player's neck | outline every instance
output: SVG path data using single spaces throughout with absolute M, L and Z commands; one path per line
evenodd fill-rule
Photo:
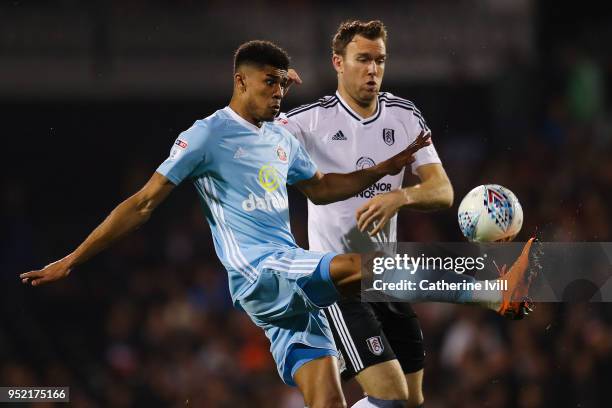
M 346 102 L 352 110 L 358 114 L 362 119 L 366 119 L 372 116 L 376 113 L 377 107 L 377 99 L 375 98 L 367 105 L 363 105 L 349 95 L 343 87 L 339 85 L 338 88 L 338 92 L 342 98 L 344 102 Z
M 261 127 L 263 122 L 258 121 L 251 116 L 248 111 L 244 105 L 234 98 L 232 98 L 228 106 L 237 114 L 245 120 L 250 123 L 257 127 Z

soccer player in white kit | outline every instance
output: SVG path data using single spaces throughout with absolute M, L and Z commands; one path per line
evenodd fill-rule
M 385 68 L 387 32 L 381 21 L 350 21 L 340 25 L 333 39 L 333 65 L 338 77 L 338 87 L 335 95 L 322 98 L 312 104 L 301 106 L 279 117 L 279 121 L 298 138 L 323 172 L 348 172 L 373 166 L 403 150 L 421 134 L 431 133 L 422 114 L 412 102 L 380 90 Z M 421 329 L 415 314 L 408 303 L 363 303 L 357 298 L 340 300 L 326 311 L 341 357 L 342 378 L 346 380 L 355 377 L 368 397 L 380 404 L 402 401 L 410 407 L 422 407 L 424 403 L 422 388 L 424 354 Z M 421 179 L 418 185 L 402 188 L 404 173 L 385 177 L 362 192 L 346 200 L 322 206 L 309 201 L 308 233 L 310 250 L 365 253 L 375 251 L 379 242 L 396 242 L 397 211 L 401 208 L 428 210 L 449 208 L 453 201 L 453 189 L 434 147 L 430 145 L 416 153 L 410 170 Z M 294 71 L 292 80 L 302 82 Z M 364 398 L 363 407 L 373 405 Z

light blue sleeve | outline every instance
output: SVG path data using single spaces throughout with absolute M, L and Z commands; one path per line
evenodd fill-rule
M 317 170 L 317 166 L 312 160 L 307 152 L 299 141 L 294 136 L 290 135 L 291 145 L 291 154 L 287 178 L 287 184 L 294 184 L 300 181 L 309 179 L 313 177 Z
M 205 145 L 209 137 L 208 126 L 202 121 L 197 121 L 191 128 L 181 133 L 174 143 L 172 147 L 168 158 L 155 170 L 170 180 L 173 184 L 177 185 L 190 176 L 195 169 L 204 161 L 205 153 Z

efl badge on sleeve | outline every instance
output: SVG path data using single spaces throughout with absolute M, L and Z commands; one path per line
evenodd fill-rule
M 185 150 L 187 148 L 188 144 L 187 142 L 177 138 L 170 152 L 169 159 L 174 160 L 179 158 Z
M 366 340 L 368 347 L 371 353 L 378 356 L 382 354 L 384 350 L 384 345 L 382 344 L 381 337 L 379 336 L 373 336 L 375 337 L 371 337 Z
M 383 139 L 386 144 L 390 146 L 394 144 L 395 140 L 394 135 L 394 129 L 384 128 L 383 131 Z

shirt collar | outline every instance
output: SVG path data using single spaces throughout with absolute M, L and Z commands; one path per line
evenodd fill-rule
M 230 117 L 236 121 L 243 126 L 254 132 L 259 133 L 263 128 L 264 124 L 263 122 L 261 127 L 258 127 L 245 119 L 235 112 L 230 106 L 226 106 L 223 110 L 230 115 Z
M 342 97 L 338 91 L 336 91 L 336 96 L 339 101 L 339 103 L 342 107 L 349 115 L 362 124 L 368 124 L 376 120 L 380 115 L 380 102 L 377 96 L 377 107 L 375 113 L 371 116 L 367 118 L 362 118 L 358 113 L 351 109 L 349 105 Z

